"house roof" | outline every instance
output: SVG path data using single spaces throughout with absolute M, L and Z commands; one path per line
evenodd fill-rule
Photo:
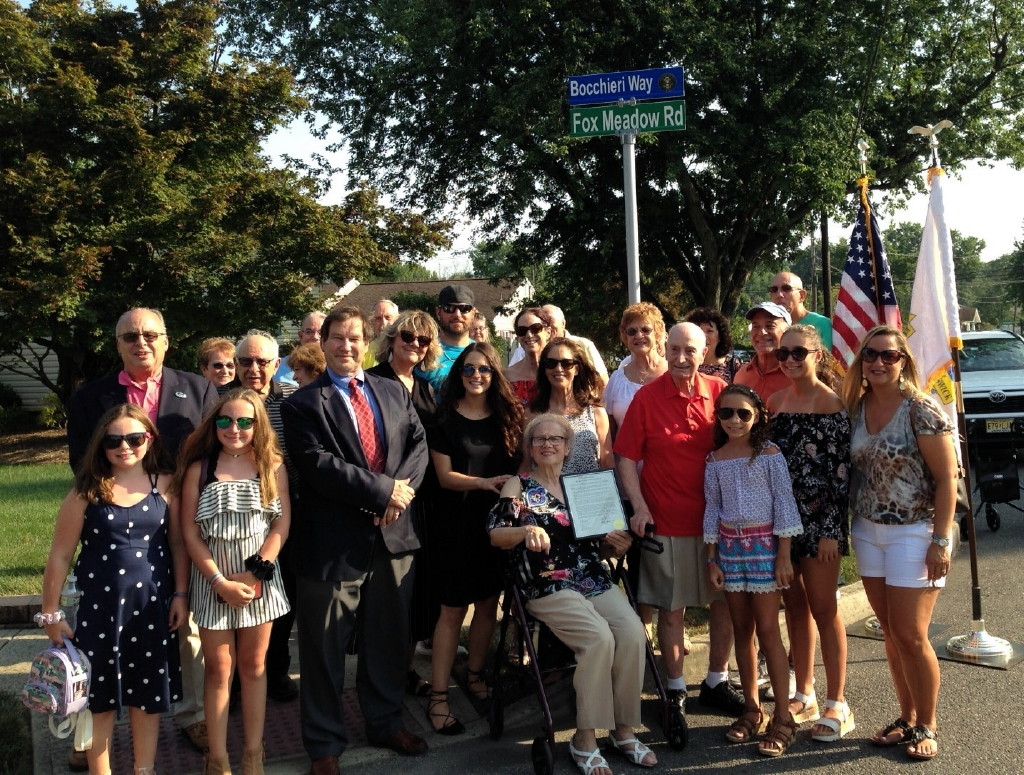
M 360 284 L 346 294 L 335 297 L 333 303 L 345 302 L 370 314 L 372 307 L 378 300 L 390 298 L 400 292 L 410 292 L 430 295 L 436 298 L 442 288 L 448 285 L 455 284 L 465 285 L 471 289 L 474 295 L 476 308 L 490 319 L 500 314 L 505 306 L 511 302 L 518 304 L 523 284 L 514 284 L 506 280 L 500 280 L 496 285 L 492 285 L 490 280 L 485 278 L 465 278 L 467 279 L 384 283 L 370 283 Z M 323 290 L 328 294 L 334 294 L 344 290 L 333 284 L 325 284 Z

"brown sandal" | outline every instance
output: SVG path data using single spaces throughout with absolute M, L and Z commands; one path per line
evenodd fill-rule
M 768 725 L 769 719 L 764 713 L 762 708 L 758 707 L 754 708 L 748 706 L 737 720 L 733 722 L 726 734 L 726 739 L 732 743 L 747 743 L 764 732 Z
M 785 753 L 795 739 L 798 727 L 798 723 L 792 718 L 787 722 L 781 722 L 771 721 L 763 739 L 758 746 L 759 753 L 765 756 L 778 757 Z

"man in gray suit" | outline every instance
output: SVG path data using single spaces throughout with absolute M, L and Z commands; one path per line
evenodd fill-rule
M 290 540 L 297 576 L 298 643 L 302 675 L 300 697 L 303 743 L 311 759 L 313 775 L 338 774 L 338 758 L 348 744 L 341 703 L 346 651 L 354 633 L 358 642 L 357 691 L 370 742 L 410 756 L 425 753 L 428 744 L 404 728 L 401 713 L 407 662 L 408 625 L 415 551 L 421 545 L 408 508 L 423 478 L 428 456 L 424 430 L 403 384 L 364 373 L 361 365 L 369 342 L 370 324 L 356 307 L 335 307 L 324 320 L 321 341 L 328 367 L 321 377 L 292 394 L 282 404 L 285 444 L 299 477 L 299 495 Z

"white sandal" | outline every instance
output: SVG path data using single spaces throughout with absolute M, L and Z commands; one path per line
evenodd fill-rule
M 792 712 L 793 719 L 798 724 L 819 719 L 820 715 L 815 693 L 812 689 L 812 692 L 806 695 L 800 692 L 796 692 L 790 700 L 790 702 L 799 702 L 802 706 L 799 712 Z
M 609 733 L 609 739 L 613 748 L 622 755 L 629 760 L 632 764 L 647 768 L 656 767 L 657 761 L 648 764 L 644 761 L 647 756 L 652 753 L 651 749 L 641 742 L 635 736 L 619 740 Z
M 816 733 L 812 731 L 811 738 L 821 742 L 834 742 L 839 740 L 855 728 L 854 714 L 845 701 L 839 701 L 828 699 L 825 703 L 826 709 L 833 709 L 839 713 L 839 719 L 823 716 L 818 718 L 815 724 L 831 729 L 831 733 Z
M 603 768 L 611 771 L 611 768 L 605 759 L 602 755 L 599 747 L 591 751 L 585 751 L 576 748 L 570 738 L 569 745 L 570 756 L 572 761 L 583 775 L 591 775 L 595 770 Z

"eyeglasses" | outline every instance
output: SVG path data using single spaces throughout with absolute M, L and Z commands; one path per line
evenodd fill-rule
M 218 371 L 223 370 L 233 371 L 235 367 L 234 362 L 214 362 L 207 365 L 211 368 Z
M 225 415 L 220 415 L 215 418 L 215 424 L 218 429 L 226 430 L 230 428 L 233 423 L 237 426 L 239 430 L 244 431 L 251 429 L 255 423 L 255 418 L 251 417 L 241 417 L 235 418 Z
M 578 365 L 576 360 L 572 359 L 567 359 L 545 358 L 540 362 L 544 369 L 551 370 L 561 367 L 562 369 L 567 371 L 574 368 Z
M 795 361 L 800 362 L 804 362 L 810 353 L 819 352 L 819 349 L 810 349 L 800 346 L 790 348 L 781 347 L 774 350 L 774 354 L 779 362 L 784 362 L 792 356 Z
M 117 334 L 116 338 L 127 344 L 133 344 L 138 342 L 140 338 L 144 339 L 146 343 L 152 344 L 161 336 L 165 336 L 166 332 L 160 332 L 147 331 L 143 332 L 126 332 L 121 334 Z
M 743 422 L 747 422 L 751 420 L 754 414 L 753 410 L 745 408 L 736 409 L 728 407 L 720 407 L 717 411 L 720 419 L 725 420 L 729 420 L 735 415 Z
M 461 372 L 464 377 L 472 377 L 475 373 L 479 372 L 482 376 L 486 376 L 492 374 L 493 370 L 490 366 L 486 365 L 475 366 L 467 364 L 462 367 Z
M 654 331 L 653 327 L 649 326 L 642 326 L 640 327 L 631 327 L 626 329 L 625 332 L 628 337 L 635 337 L 639 333 L 648 336 Z
M 515 328 L 515 332 L 518 337 L 526 336 L 528 333 L 536 336 L 548 326 L 542 323 L 536 323 L 528 326 L 518 326 Z
M 546 445 L 555 446 L 562 444 L 567 440 L 565 436 L 554 435 L 556 436 L 536 436 L 531 439 L 531 445 L 535 447 L 541 447 Z
M 774 333 L 778 328 L 777 322 L 774 319 L 772 322 L 762 325 L 758 325 L 751 323 L 750 328 L 751 333 L 755 333 L 759 332 L 766 333 Z
M 404 330 L 399 331 L 399 335 L 402 341 L 408 344 L 416 343 L 420 347 L 426 347 L 430 345 L 433 337 L 424 335 L 417 335 L 412 332 Z
M 136 449 L 140 447 L 153 437 L 149 432 L 136 432 L 122 435 L 108 434 L 103 437 L 102 446 L 108 450 L 115 450 L 120 448 L 123 442 L 127 442 L 131 448 Z
M 767 289 L 769 294 L 775 294 L 780 292 L 785 293 L 789 293 L 795 290 L 800 290 L 800 288 L 795 288 L 788 284 L 784 284 L 779 286 L 771 286 Z
M 890 349 L 878 351 L 866 346 L 862 351 L 862 360 L 867 363 L 873 363 L 880 357 L 883 364 L 888 365 L 895 365 L 905 358 L 905 354 L 898 350 L 894 349 Z
M 472 304 L 445 304 L 441 306 L 442 311 L 449 315 L 458 312 L 464 315 L 470 314 L 474 308 Z
M 309 336 L 314 336 L 319 338 L 321 333 L 320 329 L 308 328 L 300 329 L 300 333 Z
M 240 365 L 247 368 L 256 364 L 261 370 L 265 370 L 273 361 L 272 359 L 267 359 L 255 357 L 238 357 L 237 360 Z

